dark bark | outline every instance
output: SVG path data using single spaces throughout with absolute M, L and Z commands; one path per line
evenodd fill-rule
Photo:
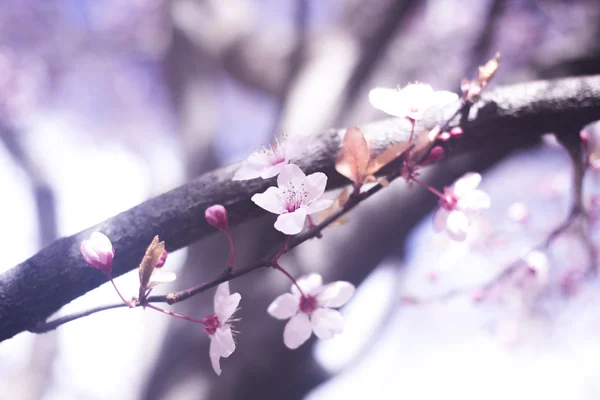
M 209 205 L 220 203 L 228 207 L 231 226 L 266 213 L 254 205 L 249 199 L 253 193 L 265 190 L 275 180 L 259 180 L 235 182 L 230 179 L 239 165 L 233 165 L 206 174 L 185 185 L 152 199 L 73 236 L 59 239 L 29 259 L 0 275 L 0 341 L 33 327 L 64 305 L 105 282 L 104 274 L 86 266 L 79 252 L 79 243 L 93 231 L 99 230 L 108 235 L 113 242 L 117 255 L 113 268 L 116 277 L 136 267 L 152 237 L 157 234 L 166 241 L 169 252 L 181 248 L 216 231 L 204 221 L 204 211 Z M 575 132 L 585 124 L 600 119 L 600 76 L 534 82 L 498 88 L 490 92 L 474 107 L 461 125 L 466 132 L 455 151 L 492 148 L 510 142 L 517 146 L 531 142 L 531 138 L 544 133 L 558 130 Z M 338 187 L 346 182 L 334 170 L 334 161 L 340 146 L 339 131 L 330 130 L 316 137 L 314 149 L 297 163 L 307 172 L 322 171 L 330 175 L 329 188 Z M 389 119 L 363 126 L 365 134 L 377 153 L 391 144 L 408 139 L 408 123 L 401 119 Z M 442 118 L 428 118 L 423 124 L 430 126 Z M 446 111 L 450 113 L 454 110 L 450 106 Z

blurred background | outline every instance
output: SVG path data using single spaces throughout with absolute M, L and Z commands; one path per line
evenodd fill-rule
M 595 0 L 54 0 L 3 0 L 0 6 L 0 240 L 4 245 L 0 273 L 25 259 L 61 235 L 71 235 L 214 168 L 241 160 L 279 134 L 317 133 L 325 129 L 369 122 L 385 116 L 368 104 L 367 93 L 373 86 L 402 86 L 415 80 L 458 92 L 461 78 L 473 76 L 477 67 L 499 50 L 503 61 L 493 85 L 547 78 L 600 73 L 600 4 Z M 232 290 L 242 294 L 237 351 L 222 363 L 223 375 L 217 378 L 209 363 L 207 336 L 199 326 L 143 310 L 113 310 L 75 321 L 45 335 L 22 334 L 0 344 L 0 400 L 99 399 L 318 399 L 379 397 L 421 399 L 600 398 L 600 300 L 598 280 L 582 278 L 584 269 L 595 262 L 577 235 L 562 235 L 547 253 L 547 271 L 499 282 L 491 296 L 477 302 L 476 288 L 522 257 L 567 216 L 570 206 L 571 168 L 568 155 L 549 137 L 529 149 L 492 149 L 451 158 L 424 172 L 425 179 L 441 188 L 469 170 L 483 171 L 483 188 L 491 194 L 493 207 L 476 221 L 468 240 L 459 244 L 431 231 L 431 213 L 437 201 L 423 189 L 397 182 L 351 213 L 348 224 L 327 230 L 323 239 L 310 241 L 285 257 L 282 264 L 295 275 L 319 271 L 326 281 L 345 279 L 359 286 L 356 296 L 342 311 L 346 318 L 345 333 L 327 342 L 310 341 L 294 352 L 283 348 L 283 324 L 265 313 L 270 301 L 290 288 L 285 276 L 262 270 L 232 282 Z M 181 277 L 165 290 L 181 289 L 215 276 L 229 257 L 225 237 L 216 235 L 170 255 L 167 267 Z M 239 263 L 263 256 L 278 236 L 269 216 L 232 229 Z M 112 288 L 105 285 L 66 306 L 62 313 L 117 300 Z M 174 310 L 199 318 L 212 312 L 212 292 L 177 305 Z M 585 180 L 586 204 L 597 204 L 598 173 L 591 170 Z M 116 280 L 127 298 L 138 289 L 135 271 Z

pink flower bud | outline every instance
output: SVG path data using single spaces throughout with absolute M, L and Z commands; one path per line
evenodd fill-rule
M 224 206 L 216 204 L 206 209 L 205 213 L 205 217 L 208 223 L 213 226 L 220 230 L 228 230 L 228 220 L 227 211 Z
M 81 243 L 80 250 L 86 262 L 91 266 L 98 269 L 106 274 L 110 274 L 112 270 L 112 263 L 115 253 L 109 238 L 105 235 L 99 232 L 95 232 L 90 235 L 90 238 L 85 240 Z
M 155 267 L 157 268 L 161 268 L 165 264 L 168 254 L 169 253 L 165 250 L 163 250 L 162 254 L 157 263 Z
M 440 146 L 435 146 L 430 152 L 428 157 L 423 163 L 423 165 L 426 165 L 432 162 L 437 162 L 443 159 L 445 155 L 445 153 L 444 149 Z
M 462 128 L 457 126 L 458 127 L 455 127 L 450 130 L 450 134 L 452 137 L 456 137 L 460 136 L 464 133 Z
M 585 130 L 581 130 L 580 133 L 580 138 L 582 142 L 586 143 L 588 142 L 590 137 L 589 138 L 589 133 Z

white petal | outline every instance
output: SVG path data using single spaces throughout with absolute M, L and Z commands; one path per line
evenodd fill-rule
M 305 294 L 315 295 L 320 293 L 323 287 L 322 284 L 322 276 L 316 273 L 308 274 L 297 279 L 297 283 Z M 300 296 L 300 293 L 295 285 L 292 285 L 291 290 L 292 293 L 297 296 Z
M 318 297 L 319 306 L 331 308 L 337 308 L 346 304 L 353 295 L 355 291 L 355 287 L 351 283 L 343 281 L 337 281 L 324 286 Z
M 235 293 L 229 296 L 229 292 L 228 281 L 219 286 L 215 295 L 214 302 L 214 307 L 215 313 L 218 317 L 221 324 L 225 324 L 227 321 L 233 314 L 237 308 L 241 299 L 241 295 L 239 293 Z M 221 289 L 221 292 L 218 290 Z
M 469 221 L 466 215 L 462 212 L 456 210 L 449 213 L 447 221 L 447 230 L 450 235 L 453 239 L 458 241 L 462 241 L 466 238 L 469 226 Z
M 304 227 L 307 212 L 305 208 L 301 208 L 293 212 L 281 214 L 277 219 L 274 225 L 275 229 L 276 229 L 287 235 L 294 235 L 300 233 Z
M 300 134 L 291 136 L 284 141 L 285 148 L 284 152 L 285 158 L 288 161 L 297 157 L 304 153 L 308 148 L 310 144 L 312 137 L 305 135 Z
M 333 205 L 334 201 L 335 200 L 327 199 L 318 199 L 303 207 L 307 210 L 307 214 L 312 214 L 329 208 Z
M 100 252 L 105 252 L 107 253 L 112 252 L 113 247 L 111 241 L 107 236 L 100 232 L 93 232 L 90 236 L 89 240 L 93 243 L 95 248 Z
M 319 339 L 331 339 L 335 334 L 343 333 L 344 320 L 343 316 L 338 311 L 330 309 L 320 308 L 312 313 L 311 318 L 312 329 Z
M 369 101 L 372 106 L 390 115 L 398 117 L 405 117 L 407 109 L 405 100 L 407 99 L 396 89 L 382 88 L 374 88 L 369 93 Z
M 260 177 L 264 168 L 265 167 L 259 167 L 252 165 L 248 163 L 245 163 L 237 170 L 232 179 L 235 181 L 255 179 Z
M 469 172 L 464 175 L 455 182 L 453 186 L 453 193 L 459 198 L 463 196 L 467 193 L 477 188 L 481 181 L 481 175 L 473 172 Z
M 291 318 L 287 323 L 284 329 L 284 343 L 288 348 L 293 349 L 297 348 L 309 339 L 312 331 L 311 327 L 311 323 L 307 314 L 303 313 L 299 313 Z
M 481 190 L 474 190 L 469 192 L 459 199 L 457 205 L 459 209 L 465 210 L 469 210 L 476 211 L 489 208 L 491 203 L 489 195 Z
M 251 200 L 257 205 L 262 208 L 272 213 L 280 214 L 286 211 L 284 201 L 281 192 L 278 188 L 274 187 L 270 187 L 263 193 L 258 193 L 252 196 Z
M 279 175 L 277 181 L 278 187 L 283 190 L 284 189 L 298 188 L 302 185 L 306 183 L 306 176 L 298 166 L 294 164 L 287 164 Z
M 431 96 L 431 107 L 442 107 L 457 100 L 459 96 L 455 93 L 447 91 L 435 91 Z
M 290 318 L 298 312 L 299 308 L 299 296 L 296 296 L 290 293 L 285 293 L 285 294 L 278 296 L 269 306 L 267 310 L 269 314 L 275 318 L 282 320 Z
M 231 330 L 229 326 L 222 328 L 218 328 L 215 333 L 216 334 L 210 336 L 211 341 L 210 345 L 209 354 L 213 368 L 218 375 L 221 375 L 220 360 L 221 357 L 227 358 L 232 354 L 235 349 L 235 344 Z
M 412 103 L 423 103 L 423 100 L 433 95 L 434 91 L 431 85 L 423 83 L 413 83 L 405 86 L 399 93 L 404 97 L 410 99 Z
M 445 209 L 441 207 L 435 212 L 433 219 L 433 227 L 436 232 L 439 232 L 445 229 L 446 229 L 447 221 L 449 214 L 448 210 Z
M 306 186 L 307 194 L 306 203 L 310 202 L 322 196 L 325 191 L 326 186 L 327 182 L 327 177 L 324 173 L 319 172 L 308 175 L 306 178 Z
M 272 166 L 267 167 L 263 169 L 261 174 L 261 178 L 266 179 L 273 177 L 281 173 L 287 163 L 286 161 L 282 161 Z
M 159 269 L 155 269 L 152 274 L 149 282 L 147 286 L 148 289 L 155 287 L 160 284 L 167 283 L 171 282 L 176 280 L 176 273 L 163 271 Z

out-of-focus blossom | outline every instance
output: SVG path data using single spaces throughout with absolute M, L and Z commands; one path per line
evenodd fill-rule
M 508 211 L 508 215 L 510 219 L 516 222 L 523 223 L 528 220 L 530 216 L 529 211 L 526 205 L 522 202 L 515 202 L 509 207 Z
M 111 242 L 107 236 L 100 232 L 93 232 L 88 239 L 81 242 L 80 249 L 85 261 L 91 266 L 98 269 L 108 275 L 112 272 L 112 263 L 115 252 Z
M 356 288 L 348 282 L 338 281 L 323 286 L 320 274 L 311 274 L 301 278 L 297 282 L 304 295 L 301 294 L 297 287 L 293 285 L 290 293 L 283 294 L 275 299 L 268 308 L 268 313 L 275 318 L 282 320 L 290 318 L 284 329 L 284 344 L 291 349 L 295 349 L 308 340 L 313 331 L 319 339 L 330 339 L 336 334 L 342 333 L 344 320 L 342 314 L 332 308 L 339 308 L 349 301 Z
M 430 85 L 421 83 L 412 83 L 400 90 L 387 88 L 378 88 L 372 89 L 369 93 L 369 100 L 372 106 L 390 115 L 403 118 L 405 117 L 413 121 L 421 119 L 426 111 L 433 107 L 442 107 L 458 99 L 458 95 L 454 93 L 446 91 L 434 91 Z
M 265 179 L 276 176 L 281 173 L 286 165 L 293 159 L 299 156 L 308 149 L 310 142 L 310 137 L 303 135 L 295 135 L 281 141 L 277 141 L 275 145 L 263 149 L 257 152 L 253 153 L 234 175 L 233 180 L 247 180 L 261 177 Z
M 548 279 L 549 261 L 546 255 L 542 252 L 538 250 L 535 250 L 528 253 L 524 258 L 526 264 L 530 273 L 536 276 L 538 282 L 542 284 L 546 283 Z
M 220 358 L 228 358 L 234 351 L 236 346 L 233 337 L 232 325 L 231 324 L 233 314 L 237 309 L 242 296 L 238 293 L 230 294 L 229 285 L 227 281 L 218 286 L 214 299 L 214 314 L 205 317 L 202 321 L 205 324 L 204 329 L 209 336 L 211 342 L 209 352 L 212 366 L 217 375 L 221 375 Z
M 285 165 L 277 181 L 278 187 L 270 187 L 264 193 L 256 194 L 250 198 L 255 204 L 268 211 L 279 215 L 274 225 L 276 229 L 288 235 L 297 234 L 304 228 L 306 216 L 326 209 L 333 205 L 333 200 L 320 198 L 324 193 L 327 181 L 327 176 L 319 172 L 306 176 L 299 167 L 293 164 Z
M 482 210 L 490 207 L 490 199 L 486 192 L 476 189 L 481 181 L 481 176 L 477 173 L 468 173 L 459 179 L 450 187 L 446 187 L 444 191 L 444 197 L 439 201 L 440 207 L 436 212 L 433 221 L 434 229 L 439 232 L 445 229 L 453 240 L 462 241 L 466 238 L 470 222 L 470 217 L 474 214 Z
M 205 217 L 208 223 L 213 226 L 220 230 L 224 231 L 228 230 L 228 216 L 226 208 L 220 204 L 216 204 L 207 208 L 205 212 Z

